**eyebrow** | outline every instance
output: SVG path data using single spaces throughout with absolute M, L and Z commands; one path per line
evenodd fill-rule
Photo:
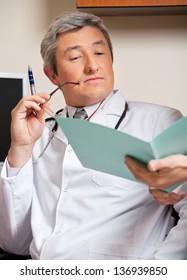
M 106 45 L 106 44 L 103 40 L 99 40 L 95 42 L 94 41 L 93 45 Z
M 76 46 L 68 47 L 65 51 L 65 53 L 71 52 L 71 51 L 79 49 L 83 46 L 79 45 L 74 45 Z M 93 47 L 95 45 L 106 45 L 106 44 L 103 40 L 99 40 L 92 43 Z

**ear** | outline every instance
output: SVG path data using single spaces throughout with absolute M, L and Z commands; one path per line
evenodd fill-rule
M 43 69 L 45 74 L 50 80 L 54 85 L 59 85 L 58 76 L 53 72 L 51 68 L 47 67 L 44 67 Z

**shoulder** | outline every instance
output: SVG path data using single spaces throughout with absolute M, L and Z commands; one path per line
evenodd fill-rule
M 178 111 L 177 109 L 170 107 L 166 106 L 153 103 L 144 102 L 138 101 L 128 101 L 129 107 L 130 109 L 137 108 L 140 110 L 148 109 L 149 110 L 153 110 L 159 112 L 160 112 L 164 110 L 174 111 Z
M 146 139 L 150 140 L 172 124 L 173 123 L 182 117 L 182 115 L 180 111 L 176 109 L 170 107 L 144 102 L 133 101 L 129 101 L 128 104 L 128 112 L 127 116 L 126 123 L 129 127 L 129 131 L 133 131 L 134 136 L 141 136 L 142 139 L 146 134 Z
M 136 114 L 143 114 L 144 116 L 148 116 L 148 115 L 157 117 L 166 116 L 164 117 L 169 116 L 174 117 L 174 119 L 177 118 L 177 119 L 182 117 L 182 116 L 181 112 L 177 109 L 170 107 L 156 104 L 144 102 L 136 101 L 129 101 L 128 104 L 129 112 L 135 113 L 136 111 Z

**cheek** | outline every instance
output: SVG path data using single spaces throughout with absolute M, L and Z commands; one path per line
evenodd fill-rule
M 105 60 L 102 64 L 102 67 L 107 74 L 108 72 L 108 75 L 112 75 L 113 77 L 114 73 L 113 66 L 112 61 L 111 61 L 109 59 Z
M 72 68 L 69 67 L 69 66 L 66 62 L 59 59 L 57 59 L 57 70 L 58 76 L 61 81 L 66 81 L 70 79 L 73 75 L 74 72 Z
M 58 76 L 61 81 L 72 81 L 76 79 L 73 77 L 77 76 L 75 75 L 76 71 L 70 71 L 70 69 L 67 71 L 58 71 Z M 66 69 L 65 67 L 64 69 Z
M 114 72 L 113 67 L 110 66 L 112 65 L 108 65 L 108 67 L 106 67 L 109 79 L 109 83 L 113 86 L 114 82 Z
M 80 72 L 80 67 L 77 67 L 79 66 L 75 64 L 73 65 L 66 64 L 62 66 L 61 69 L 65 69 L 60 71 L 62 77 L 63 76 L 67 78 L 76 78 Z

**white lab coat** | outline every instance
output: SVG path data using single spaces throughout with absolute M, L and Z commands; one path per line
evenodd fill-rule
M 47 148 L 41 157 L 39 156 L 46 146 L 51 134 L 51 123 L 45 127 L 43 135 L 36 144 L 33 152 L 33 156 L 16 175 L 7 177 L 7 164 L 5 162 L 1 176 L 0 201 L 0 246 L 5 250 L 19 254 L 31 254 L 33 259 L 187 259 L 187 205 L 186 198 L 175 206 L 180 213 L 181 219 L 177 226 L 169 232 L 172 225 L 171 208 L 160 205 L 152 198 L 146 185 L 83 168 L 67 140 L 62 131 L 58 129 Z M 179 112 L 170 108 L 138 102 L 128 102 L 129 110 L 119 129 L 148 141 L 152 139 L 160 132 L 181 116 Z M 125 101 L 123 95 L 118 91 L 111 97 L 93 117 L 90 121 L 114 127 L 124 108 Z M 62 113 L 65 117 L 66 110 Z M 187 188 L 184 184 L 183 189 Z

